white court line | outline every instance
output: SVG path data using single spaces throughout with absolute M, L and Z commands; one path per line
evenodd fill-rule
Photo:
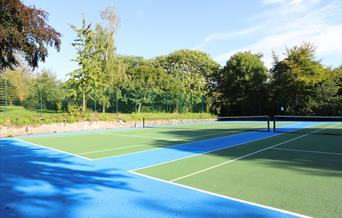
M 231 200 L 237 202 L 254 206 L 271 210 L 290 215 L 298 217 L 309 218 L 311 217 L 306 215 L 305 215 L 289 211 L 260 204 L 244 200 L 219 194 L 213 192 L 207 191 L 189 186 L 177 183 L 175 183 L 171 181 L 161 179 L 143 174 L 139 173 L 135 171 L 131 170 L 130 173 L 140 176 L 150 179 L 181 187 L 187 189 L 193 190 L 196 191 L 210 195 L 218 197 L 225 199 Z
M 98 133 L 101 134 L 105 135 L 118 136 L 122 136 L 129 137 L 142 138 L 157 139 L 161 140 L 174 141 L 179 141 L 183 139 L 164 138 L 154 137 L 153 137 L 136 134 L 136 135 L 123 134 L 107 133 Z
M 285 134 L 286 133 L 278 133 L 276 134 L 262 138 L 251 140 L 246 142 L 242 142 L 237 144 L 232 145 L 230 144 L 226 146 L 221 147 L 213 150 L 208 150 L 210 151 L 196 153 L 192 155 L 189 155 L 184 157 L 178 158 L 163 162 L 146 166 L 134 169 L 134 171 L 137 171 L 142 169 L 149 168 L 157 166 L 162 165 L 169 163 L 174 162 L 185 159 L 210 153 L 214 153 L 214 152 L 231 148 L 245 144 L 252 143 L 258 141 L 265 140 L 273 137 L 278 136 Z M 220 138 L 231 137 L 243 134 L 246 134 L 244 133 L 238 133 L 240 134 L 235 134 L 227 136 L 220 137 Z M 212 139 L 204 139 L 206 140 L 194 141 L 196 142 L 200 142 L 214 140 Z M 176 145 L 174 146 L 186 145 L 186 144 L 195 143 L 193 142 L 189 142 L 187 143 Z M 167 148 L 172 148 L 173 146 L 167 146 Z M 161 149 L 163 148 L 159 148 L 157 149 Z
M 153 150 L 163 149 L 167 148 L 171 148 L 177 146 L 182 146 L 184 145 L 193 143 L 213 140 L 213 138 L 208 138 L 210 139 L 205 139 L 197 141 L 192 141 L 184 143 L 174 145 L 158 147 L 159 148 L 153 148 L 146 150 L 139 151 L 128 153 L 121 154 L 117 155 L 103 157 L 101 158 L 96 158 L 92 160 L 100 160 L 104 159 L 115 158 L 121 156 L 131 155 L 139 153 L 149 152 Z M 263 139 L 259 139 L 247 142 L 240 143 L 232 146 L 230 145 L 217 149 L 212 150 L 205 152 L 199 153 L 181 158 L 161 163 L 143 167 L 135 169 L 136 170 L 147 168 L 158 165 L 165 164 L 169 162 L 177 161 L 183 159 L 188 158 L 199 155 L 213 152 L 221 150 L 226 149 L 228 146 L 233 147 L 243 144 L 260 140 L 264 139 L 266 138 L 261 138 Z M 201 137 L 209 135 L 217 135 L 225 133 L 232 132 L 233 131 L 228 131 L 226 132 L 210 134 L 209 134 L 198 136 L 198 138 Z M 238 135 L 245 134 L 246 133 L 241 133 L 237 134 L 233 134 L 220 137 L 221 138 L 230 137 Z M 277 135 L 272 135 L 274 136 L 268 136 L 268 139 L 272 137 L 277 136 Z M 98 150 L 100 151 L 92 151 L 95 153 L 100 152 L 103 150 Z M 285 133 L 278 133 L 278 135 L 284 134 Z M 183 139 L 181 140 L 185 140 L 187 139 Z
M 150 135 L 154 133 L 148 133 L 143 135 L 143 133 L 139 134 L 132 135 L 126 134 L 107 133 L 101 133 L 99 134 L 110 135 L 126 136 L 131 137 L 144 138 L 159 139 L 171 141 L 181 141 L 189 139 L 200 138 L 207 137 L 205 136 L 221 135 L 232 132 L 241 132 L 237 129 L 233 129 L 233 127 L 230 131 L 226 131 L 217 133 L 204 134 L 197 136 L 187 136 L 186 138 L 182 139 L 164 138 L 155 137 L 151 136 L 152 137 L 148 136 L 145 135 Z M 197 130 L 202 130 L 200 129 L 199 129 Z M 214 128 L 213 129 L 214 131 Z
M 187 136 L 187 138 L 183 139 L 180 140 L 192 139 L 197 138 L 202 138 L 208 136 L 217 135 L 221 135 L 232 132 L 240 132 L 242 131 L 231 129 L 233 130 L 227 131 L 216 133 L 204 134 L 197 136 Z M 149 133 L 152 134 L 154 133 Z M 232 135 L 234 135 L 233 133 Z
M 236 158 L 210 167 L 206 168 L 202 170 L 197 171 L 193 173 L 185 175 L 185 176 L 178 177 L 169 181 L 173 182 L 176 181 L 186 178 L 187 178 L 191 176 L 196 175 L 203 172 L 216 168 L 223 165 L 231 163 L 236 161 L 253 155 L 276 147 L 283 144 L 299 139 L 304 137 L 331 127 L 337 125 L 335 124 L 318 130 L 313 131 L 309 133 L 299 136 L 283 142 L 270 146 L 265 148 Z
M 195 154 L 180 158 L 160 163 L 146 166 L 134 169 L 134 170 L 138 170 L 146 168 L 148 168 L 180 160 L 193 157 L 222 150 L 229 148 L 232 148 L 239 145 L 245 144 L 267 139 L 270 138 L 288 133 L 286 132 L 281 133 L 277 132 L 276 134 L 263 138 L 251 140 L 251 141 L 241 143 L 233 145 L 229 145 L 216 149 L 204 152 L 196 153 Z M 184 143 L 174 145 L 164 146 L 156 148 L 152 148 L 147 150 L 144 150 L 133 152 L 109 156 L 99 158 L 95 158 L 92 160 L 100 160 L 114 158 L 124 156 L 135 155 L 139 153 L 145 153 L 161 149 L 170 148 L 181 146 L 193 143 L 203 142 L 208 141 L 212 141 L 213 139 L 214 138 L 210 138 L 208 139 L 204 139 L 197 141 L 192 141 Z M 252 131 L 248 132 L 242 132 L 234 134 L 226 135 L 221 136 L 214 139 L 223 138 L 227 138 L 245 134 L 253 132 L 257 132 L 255 131 Z M 223 132 L 224 133 L 233 132 L 235 131 L 229 130 L 231 131 Z M 217 134 L 215 133 L 213 133 L 211 135 Z M 222 134 L 221 133 L 217 133 L 218 136 L 218 134 Z
M 88 154 L 99 153 L 106 151 L 120 150 L 123 149 L 135 147 L 144 146 L 149 145 L 147 144 L 141 144 L 139 145 L 132 145 L 119 147 L 108 149 L 99 150 L 93 151 L 84 152 L 82 153 L 78 153 L 78 155 Z
M 341 155 L 342 157 L 342 153 L 327 152 L 317 151 L 308 150 L 294 149 L 278 148 L 270 148 L 273 150 L 289 151 L 296 152 L 300 152 L 311 153 L 320 154 L 335 155 Z
M 74 156 L 84 159 L 91 161 L 93 161 L 93 159 L 88 158 L 81 156 L 77 154 L 68 152 L 54 148 L 46 146 L 41 145 L 39 144 L 33 143 L 18 139 L 19 138 L 14 138 L 14 139 L 23 143 L 25 143 L 40 147 L 55 151 L 57 151 L 61 153 L 63 153 Z

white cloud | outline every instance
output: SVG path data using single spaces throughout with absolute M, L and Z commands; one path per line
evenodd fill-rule
M 202 42 L 195 46 L 194 47 L 193 49 L 201 49 L 205 47 L 207 45 L 213 42 L 215 42 L 229 39 L 230 38 L 248 35 L 253 33 L 257 31 L 259 28 L 259 26 L 254 26 L 250 27 L 236 31 L 227 32 L 221 33 L 215 33 L 211 34 L 205 38 Z
M 321 0 L 263 0 L 262 2 L 266 5 L 272 5 L 277 4 L 288 7 L 293 7 L 306 5 L 311 4 L 315 4 L 319 2 Z
M 296 0 L 264 0 L 264 4 L 280 4 L 281 7 L 254 18 L 260 21 L 263 25 L 259 26 L 255 33 L 261 33 L 257 40 L 251 43 L 236 49 L 225 52 L 216 56 L 215 59 L 222 64 L 233 54 L 239 51 L 264 52 L 264 62 L 269 67 L 271 66 L 272 58 L 272 50 L 279 54 L 280 54 L 284 51 L 285 47 L 291 47 L 299 44 L 305 41 L 313 43 L 317 48 L 316 53 L 318 58 L 322 58 L 326 55 L 333 55 L 342 58 L 342 21 L 337 19 L 341 16 L 341 3 L 334 1 L 326 5 L 309 9 L 302 7 L 304 11 L 300 13 L 292 10 L 288 10 L 288 6 L 297 4 L 300 8 L 304 4 L 308 4 L 308 1 Z M 284 5 L 286 5 L 286 12 L 277 14 L 277 12 L 284 10 Z M 221 37 L 215 36 L 216 40 Z M 310 1 L 314 3 L 318 1 Z

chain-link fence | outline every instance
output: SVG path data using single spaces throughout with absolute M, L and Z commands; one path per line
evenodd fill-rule
M 128 98 L 114 94 L 109 97 L 108 101 L 105 106 L 101 103 L 100 99 L 90 95 L 88 96 L 86 105 L 88 110 L 95 112 L 120 113 L 153 113 L 157 112 L 164 113 L 204 113 L 208 112 L 210 107 L 208 99 L 206 96 L 200 97 L 187 101 L 180 99 L 169 99 L 155 98 L 155 100 L 151 100 L 147 103 L 141 101 L 141 99 Z M 68 104 L 74 104 L 80 106 L 82 105 L 81 99 L 77 101 L 68 97 L 59 100 L 51 101 L 51 98 L 39 90 L 34 91 L 29 94 L 25 93 L 23 99 L 19 99 L 16 88 L 3 78 L 0 78 L 0 106 L 22 106 L 28 109 L 43 112 L 49 111 L 52 112 L 66 112 L 68 109 Z

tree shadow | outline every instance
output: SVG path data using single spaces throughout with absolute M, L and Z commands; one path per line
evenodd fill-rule
M 160 214 L 164 214 L 168 218 L 172 213 L 172 217 L 238 217 L 251 217 L 249 218 L 258 217 L 274 217 L 279 216 L 279 212 L 274 211 L 256 207 L 246 204 L 241 203 L 236 201 L 228 201 L 228 200 L 211 196 L 208 198 L 204 199 L 199 196 L 195 197 L 197 193 L 192 193 L 194 196 L 191 202 L 191 206 L 187 207 L 186 210 L 178 202 L 182 202 L 182 199 L 178 199 L 175 196 L 175 201 L 173 202 L 156 201 L 155 199 L 143 198 L 145 199 L 137 199 L 136 202 L 139 206 L 148 210 L 151 214 L 156 213 L 158 218 Z
M 299 130 L 295 129 L 296 128 L 283 127 L 279 127 L 275 129 L 276 134 L 277 133 L 285 133 L 299 135 L 308 134 L 315 135 L 342 136 L 342 128 L 327 128 L 323 130 L 321 129 L 323 128 L 312 128 L 312 127 Z M 323 131 L 320 131 L 321 130 Z
M 20 143 L 12 139 L 0 139 L 0 188 L 1 192 L 0 201 L 0 217 L 24 217 L 28 216 L 33 217 L 41 216 L 45 214 L 52 217 L 68 217 L 71 211 L 91 200 L 91 196 L 87 194 L 88 190 L 99 192 L 104 188 L 119 189 L 134 192 L 139 192 L 134 189 L 125 181 L 131 177 L 122 173 L 117 169 L 113 168 L 97 169 L 93 167 L 91 162 L 79 161 L 78 158 L 63 154 L 56 154 L 46 149 L 37 148 L 30 146 L 24 146 Z
M 304 129 L 286 128 L 279 128 L 279 133 L 284 133 L 276 136 L 271 132 L 248 132 L 242 131 L 229 133 L 225 136 L 221 135 L 216 138 L 208 138 L 204 140 L 196 141 L 198 138 L 192 138 L 191 135 L 197 136 L 214 130 L 210 129 L 192 130 L 190 135 L 188 131 L 169 130 L 166 134 L 171 135 L 175 138 L 179 137 L 183 137 L 188 134 L 187 140 L 182 142 L 178 145 L 170 146 L 170 142 L 166 142 L 162 140 L 156 140 L 154 144 L 165 149 L 176 150 L 190 152 L 194 154 L 206 153 L 206 155 L 220 156 L 230 160 L 249 154 L 297 137 L 304 136 L 299 139 L 293 141 L 287 149 L 294 149 L 333 153 L 342 154 L 342 146 L 340 146 L 342 139 L 342 129 L 338 128 L 331 128 L 323 130 L 320 128 L 309 127 Z M 272 151 L 268 150 L 243 158 L 244 161 L 248 161 L 263 160 L 257 162 L 270 166 L 278 168 L 285 168 L 294 170 L 303 173 L 327 176 L 340 176 L 342 169 L 342 162 L 341 155 L 324 154 L 304 152 L 273 150 Z M 242 141 L 241 145 L 233 146 Z M 242 133 L 238 135 L 234 135 L 234 133 Z M 306 136 L 307 133 L 312 133 Z M 230 148 L 228 145 L 232 145 Z M 260 140 L 254 141 L 256 139 Z

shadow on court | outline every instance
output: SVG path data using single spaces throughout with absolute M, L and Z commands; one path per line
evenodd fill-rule
M 123 172 L 117 169 L 113 169 L 114 162 L 107 160 L 106 167 L 98 166 L 98 162 L 93 162 L 73 157 L 46 149 L 22 144 L 11 139 L 0 140 L 1 145 L 0 168 L 0 217 L 99 217 L 193 217 L 239 217 L 243 216 L 256 217 L 273 217 L 282 215 L 278 212 L 269 210 L 234 201 L 230 201 L 203 193 L 152 180 Z
M 232 160 L 256 152 L 258 153 L 243 158 L 240 160 L 249 161 L 255 161 L 260 164 L 266 165 L 271 167 L 291 169 L 303 173 L 327 176 L 340 176 L 342 169 L 342 146 L 340 145 L 342 140 L 342 129 L 331 127 L 326 129 L 309 127 L 304 129 L 288 128 L 279 128 L 277 133 L 284 133 L 274 137 L 270 137 L 273 133 L 262 132 L 228 131 L 226 135 L 231 137 L 222 138 L 223 135 L 219 135 L 218 138 L 212 138 L 207 140 L 195 142 L 177 146 L 172 146 L 164 147 L 164 149 L 174 149 L 183 152 L 190 152 L 194 154 L 208 152 L 207 155 L 226 157 L 227 160 Z M 166 133 L 174 138 L 188 136 L 187 141 L 198 140 L 197 136 L 213 130 L 192 130 L 189 135 L 190 130 L 184 131 L 174 130 L 170 130 Z M 259 153 L 258 151 L 283 142 L 287 142 L 281 145 L 275 146 L 291 150 L 283 151 L 285 150 L 268 149 Z M 165 146 L 166 141 L 156 140 L 154 144 Z M 239 144 L 243 141 L 240 145 L 224 149 L 225 145 L 232 144 Z M 294 151 L 296 150 L 313 151 L 311 152 Z M 318 152 L 326 152 L 332 154 L 324 154 Z M 237 133 L 242 133 L 239 135 L 232 135 Z M 213 150 L 219 150 L 214 152 L 209 152 Z M 224 133 L 224 130 L 217 131 Z
M 101 192 L 103 188 L 119 189 L 134 192 L 138 191 L 133 189 L 124 181 L 131 177 L 118 173 L 115 169 L 101 170 L 95 170 L 91 168 L 91 162 L 78 163 L 72 157 L 62 154 L 52 153 L 46 149 L 22 146 L 14 140 L 8 139 L 2 139 L 0 143 L 0 217 L 40 217 L 48 214 L 51 217 L 69 217 L 72 210 L 83 204 L 87 204 L 90 199 L 86 192 Z

